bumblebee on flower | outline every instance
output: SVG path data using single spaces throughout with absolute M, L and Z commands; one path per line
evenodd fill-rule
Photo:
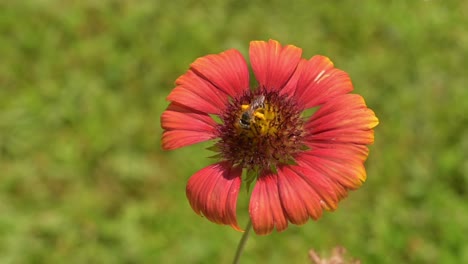
M 368 154 L 367 146 L 375 141 L 373 128 L 379 123 L 374 112 L 367 107 L 362 97 L 355 94 L 348 94 L 354 89 L 347 73 L 334 67 L 331 61 L 323 56 L 315 56 L 308 60 L 301 58 L 303 50 L 292 45 L 281 46 L 276 40 L 251 42 L 249 52 L 251 65 L 259 86 L 249 88 L 249 73 L 247 63 L 238 50 L 231 49 L 219 54 L 208 55 L 197 59 L 186 73 L 177 79 L 176 86 L 167 98 L 171 103 L 160 119 L 163 130 L 162 148 L 170 150 L 209 140 L 215 140 L 212 150 L 218 152 L 219 161 L 197 172 L 189 179 L 186 190 L 187 197 L 195 212 L 218 224 L 230 225 L 237 230 L 241 230 L 237 222 L 236 213 L 237 198 L 242 183 L 253 186 L 249 206 L 249 213 L 254 231 L 262 235 L 270 233 L 274 229 L 282 232 L 289 224 L 304 224 L 309 218 L 318 219 L 324 210 L 335 210 L 338 202 L 347 195 L 347 191 L 358 188 L 366 178 L 364 163 Z M 310 117 L 304 116 L 304 111 L 311 108 L 317 109 Z M 216 122 L 210 115 L 217 115 L 222 122 Z M 251 176 L 242 178 L 243 169 Z

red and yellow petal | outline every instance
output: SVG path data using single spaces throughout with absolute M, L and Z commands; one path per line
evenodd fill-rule
M 315 160 L 310 160 L 308 156 L 303 154 L 296 156 L 296 161 L 298 165 L 295 168 L 296 173 L 316 192 L 319 197 L 320 204 L 321 208 L 328 210 L 335 210 L 337 207 L 339 201 L 347 195 L 347 189 L 340 184 L 332 179 L 326 176 L 323 172 L 316 169 L 309 163 Z
M 301 59 L 298 64 L 294 72 L 288 81 L 284 86 L 279 92 L 281 95 L 285 95 L 289 97 L 293 97 L 295 94 L 297 86 L 297 83 L 303 72 L 304 68 L 305 65 L 306 67 L 307 61 L 306 59 Z
M 335 154 L 331 151 L 325 151 L 322 149 L 316 149 L 314 150 L 308 151 L 301 154 L 303 163 L 304 162 L 308 165 L 303 167 L 308 169 L 312 172 L 318 173 L 315 178 L 324 177 L 323 179 L 329 179 L 347 189 L 358 189 L 366 179 L 366 172 L 362 161 L 358 159 L 337 154 Z M 337 192 L 339 198 L 342 198 L 347 195 L 341 190 L 335 186 L 334 188 Z
M 199 171 L 192 176 L 187 183 L 186 192 L 187 197 L 192 208 L 197 214 L 204 216 L 209 220 L 218 224 L 229 225 L 238 231 L 242 231 L 237 222 L 236 213 L 236 209 L 238 194 L 240 189 L 242 168 L 233 168 L 229 162 L 222 162 L 211 165 Z
M 216 138 L 216 123 L 209 115 L 175 103 L 171 103 L 166 111 L 165 110 L 161 116 L 161 125 L 164 130 L 162 138 L 162 148 L 166 150 L 171 150 Z
M 278 185 L 281 203 L 286 213 L 288 219 L 291 223 L 299 225 L 306 223 L 309 218 L 318 219 L 322 213 L 322 206 L 320 197 L 311 185 L 300 176 L 297 171 L 298 166 L 283 166 L 278 168 Z
M 301 58 L 302 53 L 302 49 L 292 45 L 287 45 L 283 47 L 281 45 L 278 41 L 270 40 L 268 42 L 262 41 L 251 41 L 249 51 L 251 64 L 253 71 L 260 86 L 270 91 L 277 91 L 283 87 L 293 74 Z
M 228 94 L 216 87 L 210 82 L 198 75 L 194 71 L 190 70 L 188 72 L 181 76 L 176 80 L 176 86 L 168 96 L 167 100 L 181 104 L 199 111 L 210 114 L 220 114 L 225 108 L 225 106 L 228 102 Z
M 318 172 L 323 177 L 341 185 L 347 189 L 357 189 L 366 179 L 366 173 L 363 162 L 367 159 L 368 152 L 367 145 L 373 143 L 374 139 L 374 133 L 373 128 L 378 124 L 378 120 L 373 111 L 368 108 L 361 96 L 353 94 L 338 95 L 332 100 L 325 103 L 318 109 L 307 123 L 305 127 L 308 133 L 306 139 L 306 143 L 311 149 L 303 153 L 297 158 L 309 166 L 302 166 L 307 167 L 314 172 Z
M 285 230 L 287 228 L 288 224 L 287 220 L 282 207 L 279 195 L 277 175 L 270 172 L 259 177 L 252 192 L 249 207 L 249 212 L 253 228 L 256 234 L 261 235 L 266 235 L 272 232 L 275 227 L 278 232 Z
M 295 97 L 299 105 L 300 105 L 305 109 L 320 105 L 339 95 L 351 92 L 353 88 L 349 75 L 343 71 L 335 68 L 332 62 L 326 57 L 318 55 L 313 57 L 308 61 L 305 64 L 302 68 L 302 73 L 296 84 Z
M 320 164 L 316 164 L 316 162 L 320 162 L 317 157 L 318 152 L 309 151 L 301 154 L 296 157 L 297 166 L 296 170 L 301 177 L 316 191 L 320 198 L 322 208 L 329 210 L 335 210 L 338 206 L 339 201 L 347 196 L 347 191 L 346 187 L 332 177 L 329 176 L 326 170 L 322 170 L 318 168 Z M 333 168 L 327 168 L 332 173 L 337 171 Z
M 302 168 L 298 166 L 291 166 L 287 165 L 278 167 L 278 174 L 268 173 L 259 177 L 252 193 L 249 210 L 253 228 L 258 235 L 266 235 L 272 232 L 275 227 L 278 232 L 285 230 L 288 225 L 288 221 L 294 224 L 301 225 L 307 222 L 310 218 L 317 219 L 322 215 L 323 208 L 328 208 L 328 206 L 323 200 L 321 196 L 322 191 L 314 189 L 324 184 L 316 184 L 313 180 L 302 175 Z
M 378 125 L 378 120 L 373 111 L 366 106 L 364 100 L 361 96 L 354 94 L 347 94 L 338 96 L 323 105 L 317 110 L 306 124 L 306 129 L 308 133 L 306 140 L 311 143 L 328 141 L 330 143 L 351 143 L 364 145 L 373 143 L 374 139 L 374 133 L 373 128 Z
M 334 142 L 328 142 L 326 141 L 308 142 L 307 144 L 310 149 L 320 149 L 327 150 L 331 152 L 339 153 L 341 155 L 345 156 L 349 155 L 358 160 L 363 161 L 367 159 L 369 152 L 367 145 L 355 144 L 342 143 Z
M 191 64 L 191 69 L 198 75 L 215 86 L 217 88 L 233 98 L 238 96 L 249 89 L 249 73 L 247 64 L 241 53 L 235 49 L 231 49 L 219 54 L 212 54 L 199 58 Z

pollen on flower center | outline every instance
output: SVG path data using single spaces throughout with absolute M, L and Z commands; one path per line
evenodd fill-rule
M 236 123 L 238 129 L 238 133 L 251 138 L 255 141 L 255 137 L 264 136 L 268 134 L 275 136 L 274 135 L 277 131 L 278 124 L 275 122 L 278 116 L 277 111 L 271 104 L 265 101 L 265 96 L 261 95 L 262 96 L 255 97 L 250 104 L 245 104 L 241 105 L 241 110 L 239 114 L 239 122 Z
M 281 96 L 274 92 L 252 91 L 239 98 L 232 101 L 222 116 L 223 123 L 219 125 L 220 140 L 217 144 L 217 148 L 220 152 L 222 158 L 250 170 L 257 170 L 270 169 L 281 163 L 288 163 L 294 160 L 295 154 L 304 148 L 302 140 L 304 136 L 303 120 L 300 115 L 300 111 L 295 102 L 288 98 Z

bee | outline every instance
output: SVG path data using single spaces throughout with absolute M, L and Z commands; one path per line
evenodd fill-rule
M 264 103 L 265 99 L 265 95 L 262 95 L 255 98 L 254 99 L 251 104 L 247 106 L 243 105 L 242 108 L 243 111 L 240 118 L 239 123 L 240 127 L 247 130 L 251 129 L 251 124 L 255 122 L 256 112 L 257 110 L 265 107 Z

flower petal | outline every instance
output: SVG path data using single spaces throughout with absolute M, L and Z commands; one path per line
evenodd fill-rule
M 340 143 L 369 144 L 373 143 L 374 139 L 374 132 L 372 129 L 378 124 L 378 120 L 373 111 L 366 107 L 364 100 L 361 96 L 354 94 L 341 95 L 326 103 L 317 110 L 306 124 L 306 130 L 310 133 L 306 141 L 313 142 L 328 141 L 331 143 Z
M 369 150 L 366 145 L 355 144 L 339 143 L 332 143 L 325 141 L 320 141 L 318 142 L 308 142 L 307 144 L 309 148 L 313 150 L 316 149 L 324 149 L 338 153 L 345 156 L 348 155 L 352 155 L 352 157 L 356 159 L 361 161 L 365 161 L 367 159 L 369 152 Z
M 216 123 L 209 115 L 175 103 L 171 103 L 167 109 L 161 116 L 161 125 L 164 130 L 162 141 L 162 147 L 166 150 L 170 150 L 216 138 Z
M 339 201 L 345 197 L 346 197 L 347 193 L 346 189 L 338 182 L 328 177 L 327 175 L 316 169 L 314 169 L 314 164 L 310 165 L 309 163 L 315 161 L 309 159 L 308 156 L 301 153 L 301 155 L 298 155 L 295 160 L 299 166 L 296 170 L 299 176 L 312 187 L 315 191 L 320 197 L 320 203 L 322 207 L 327 210 L 335 210 L 337 207 Z
M 199 58 L 191 64 L 191 69 L 200 76 L 233 98 L 241 94 L 249 89 L 249 75 L 247 63 L 242 55 L 238 50 L 231 49 L 219 54 L 212 54 Z
M 261 235 L 266 235 L 272 232 L 273 228 L 280 232 L 287 228 L 288 224 L 281 205 L 279 195 L 278 188 L 277 175 L 273 174 L 270 172 L 260 176 L 257 181 L 251 195 L 249 207 L 249 211 L 253 228 L 256 234 Z
M 368 151 L 367 144 L 373 143 L 374 127 L 378 124 L 378 120 L 372 110 L 368 109 L 362 97 L 354 94 L 337 95 L 331 100 L 324 103 L 312 116 L 307 122 L 305 127 L 309 134 L 306 137 L 306 143 L 310 150 L 303 152 L 294 159 L 301 168 L 300 174 L 319 194 L 327 206 L 326 209 L 335 209 L 339 201 L 347 195 L 347 189 L 357 189 L 366 179 L 366 173 L 363 162 L 367 159 Z
M 349 93 L 353 88 L 349 75 L 343 71 L 335 68 L 332 62 L 326 57 L 318 55 L 313 57 L 306 63 L 302 69 L 302 73 L 297 83 L 295 94 L 299 105 L 302 105 L 304 109 L 305 109 L 320 105 L 326 102 L 337 95 Z
M 221 162 L 207 167 L 199 171 L 192 176 L 187 183 L 186 192 L 187 197 L 192 208 L 197 214 L 205 216 L 209 220 L 215 223 L 220 224 L 229 225 L 238 231 L 242 231 L 237 222 L 236 213 L 236 207 L 238 194 L 240 189 L 242 168 L 234 168 L 227 162 Z
M 162 137 L 162 141 L 161 145 L 164 150 L 172 150 L 191 145 L 209 140 L 210 140 L 216 137 L 205 132 L 201 132 L 184 130 L 174 130 L 170 131 L 164 131 Z
M 269 40 L 268 42 L 260 41 L 252 41 L 250 44 L 250 49 L 249 51 L 251 64 L 259 85 L 270 91 L 276 91 L 282 88 L 290 78 L 297 66 L 301 58 L 302 53 L 302 49 L 292 45 L 287 45 L 282 48 L 280 43 L 274 40 Z
M 293 97 L 296 91 L 297 85 L 297 83 L 303 72 L 304 68 L 304 67 L 307 63 L 307 59 L 301 59 L 298 64 L 293 74 L 283 88 L 279 91 L 281 95 L 286 95 L 289 97 Z
M 301 155 L 302 162 L 306 163 L 310 169 L 312 174 L 317 175 L 313 178 L 317 181 L 322 177 L 330 179 L 335 183 L 337 183 L 348 189 L 358 189 L 366 179 L 366 172 L 362 161 L 351 154 L 345 155 L 342 153 L 328 149 L 312 149 L 314 150 L 303 152 Z M 340 199 L 345 196 L 344 192 L 335 185 L 331 185 L 338 195 Z M 326 196 L 322 197 L 326 199 Z
M 191 69 L 188 72 L 181 76 L 176 81 L 176 88 L 171 92 L 167 98 L 167 100 L 175 102 L 205 113 L 214 114 L 220 114 L 224 109 L 228 101 L 228 95 L 223 91 L 219 89 L 209 82 L 195 73 Z
M 291 223 L 299 225 L 305 224 L 310 217 L 317 219 L 321 216 L 322 210 L 321 199 L 314 189 L 301 177 L 296 173 L 297 166 L 280 166 L 278 169 L 278 183 L 281 203 L 288 219 Z

